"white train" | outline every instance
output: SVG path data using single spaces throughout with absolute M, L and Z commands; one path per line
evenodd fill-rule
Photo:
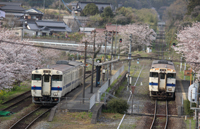
M 149 94 L 151 98 L 162 99 L 167 99 L 167 98 L 171 99 L 175 99 L 175 95 L 176 81 L 176 71 L 173 62 L 165 60 L 154 60 L 152 63 L 150 71 L 149 80 Z
M 61 98 L 62 97 L 67 93 L 71 91 L 71 90 L 75 88 L 82 83 L 83 75 L 83 65 L 81 62 L 71 61 L 59 61 L 54 65 L 48 67 L 50 68 L 41 69 L 37 69 L 32 71 L 32 79 L 31 86 L 32 102 L 38 104 L 54 104 L 60 102 Z

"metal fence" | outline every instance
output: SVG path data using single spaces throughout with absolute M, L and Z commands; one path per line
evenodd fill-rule
M 110 84 L 112 84 L 115 79 L 117 79 L 117 78 L 124 70 L 124 65 L 115 73 L 116 74 L 112 76 L 109 80 L 104 83 L 98 91 L 97 94 L 97 102 L 98 102 L 102 101 L 100 100 L 102 93 L 104 93 L 106 91 Z
M 103 92 L 105 92 L 109 86 L 124 70 L 124 66 L 122 66 L 109 80 L 105 82 L 97 92 L 98 93 L 93 94 L 90 98 L 84 98 L 84 104 L 83 102 L 83 98 L 81 98 L 74 100 L 74 98 L 68 97 L 62 98 L 64 99 L 60 104 L 58 107 L 59 110 L 67 109 L 70 110 L 83 110 L 88 111 L 93 107 L 96 102 L 96 98 L 97 98 L 97 102 L 100 102 L 100 98 Z

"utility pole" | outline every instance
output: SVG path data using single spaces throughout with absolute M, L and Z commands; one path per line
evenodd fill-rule
M 104 31 L 105 35 L 105 43 L 104 48 L 105 46 L 104 55 L 104 63 L 106 60 L 106 53 L 107 39 L 107 31 L 108 30 Z M 103 65 L 102 74 L 102 81 L 104 81 L 105 75 L 105 68 L 107 67 Z
M 87 41 L 83 42 L 85 43 L 85 50 L 84 63 L 84 67 L 83 80 L 83 98 L 82 102 L 84 103 L 85 95 L 85 79 L 86 65 L 87 51 Z
M 128 58 L 129 62 L 128 73 L 128 89 L 130 86 L 130 73 L 131 59 L 131 54 L 132 40 L 132 33 L 130 36 L 130 40 L 129 51 Z
M 198 112 L 200 112 L 196 109 L 195 109 L 196 123 L 195 122 L 196 126 L 196 129 L 200 129 L 199 128 L 198 119 L 199 121 L 198 116 Z M 199 108 L 199 85 L 197 88 L 197 97 L 196 100 L 197 98 L 196 108 Z M 195 79 L 195 73 L 197 72 L 194 72 L 193 78 L 194 76 L 193 80 L 193 84 L 197 83 L 198 85 L 198 81 L 194 81 Z M 195 69 L 195 71 L 196 71 L 196 70 Z
M 111 60 L 113 60 L 113 31 L 112 31 L 111 44 Z M 111 74 L 112 70 L 111 72 L 113 64 L 114 63 L 110 63 L 110 73 L 108 74 L 112 75 Z
M 94 30 L 94 38 L 93 51 L 92 65 L 91 79 L 91 88 L 90 93 L 93 93 L 93 79 L 94 69 L 94 65 L 95 51 L 95 40 L 96 34 L 96 30 Z
M 116 59 L 116 53 L 117 55 L 116 50 L 117 38 L 117 25 L 116 23 L 116 27 L 115 38 L 115 54 L 114 59 Z
M 45 0 L 44 1 L 43 7 L 44 9 L 44 15 L 45 13 Z
M 60 20 L 60 0 L 59 1 L 59 22 Z
M 121 38 L 118 44 L 118 59 L 120 59 L 120 44 L 122 41 L 122 40 Z
M 23 40 L 24 31 L 24 27 L 25 17 L 23 20 L 22 29 L 21 40 Z

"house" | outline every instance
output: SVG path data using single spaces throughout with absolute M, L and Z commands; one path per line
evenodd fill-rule
M 76 10 L 76 7 L 78 2 L 72 2 L 65 5 L 70 6 L 72 7 L 72 10 Z
M 42 18 L 44 14 L 40 11 L 36 9 L 32 8 L 31 9 L 25 10 L 24 14 L 26 15 L 24 15 L 25 17 L 23 18 L 28 19 L 33 19 L 38 20 L 42 20 Z
M 101 28 L 96 28 L 96 32 L 99 33 L 105 33 L 103 32 L 107 29 Z
M 77 3 L 76 10 L 77 11 L 81 12 L 85 7 L 87 4 L 94 3 L 98 8 L 100 13 L 102 13 L 105 7 L 111 7 L 112 11 L 114 9 L 111 3 L 107 3 L 95 2 L 80 2 L 80 1 Z
M 5 12 L 0 10 L 0 28 L 3 23 L 2 21 L 5 17 Z
M 88 33 L 93 33 L 91 32 L 95 30 L 95 28 L 85 27 L 84 27 L 80 27 L 79 32 Z
M 120 27 L 115 24 L 106 24 L 106 30 L 110 33 L 114 32 L 113 33 L 114 35 L 117 31 L 118 34 L 119 28 Z
M 19 18 L 21 18 L 24 14 L 25 9 L 21 7 L 21 3 L 7 2 L 0 2 L 0 10 L 4 11 L 7 18 L 7 16 L 13 16 Z
M 37 20 L 31 19 L 26 21 L 25 22 L 25 26 L 24 33 L 26 33 L 26 36 L 45 36 L 52 35 L 59 32 L 64 32 L 68 33 L 72 31 L 71 30 L 64 22 L 55 21 L 51 21 Z
M 21 3 L 7 2 L 0 2 L 0 10 L 4 12 L 5 12 L 5 18 L 3 21 L 2 19 L 3 25 L 7 25 L 11 27 L 21 26 L 21 23 L 23 23 L 19 20 L 23 19 L 23 17 L 25 9 L 21 7 Z
M 5 17 L 5 12 L 1 10 L 0 11 L 0 19 L 6 18 Z

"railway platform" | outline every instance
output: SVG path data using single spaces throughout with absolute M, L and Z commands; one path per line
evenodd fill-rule
M 108 81 L 106 78 L 106 81 L 100 83 L 100 86 L 97 86 L 97 88 L 94 80 L 93 85 L 93 91 L 91 94 L 91 87 L 90 78 L 87 79 L 85 85 L 85 93 L 83 98 L 83 85 L 80 86 L 75 89 L 71 92 L 67 94 L 57 106 L 57 110 L 60 110 L 65 112 L 68 111 L 77 111 L 75 112 L 82 111 L 91 111 L 93 106 L 94 106 L 96 102 L 101 102 L 97 99 L 101 99 L 99 97 L 100 95 L 98 94 L 101 94 L 106 91 L 107 88 L 105 87 L 108 87 L 124 70 L 124 66 L 122 66 L 118 69 L 114 71 L 117 71 L 114 75 L 110 76 L 108 76 Z

